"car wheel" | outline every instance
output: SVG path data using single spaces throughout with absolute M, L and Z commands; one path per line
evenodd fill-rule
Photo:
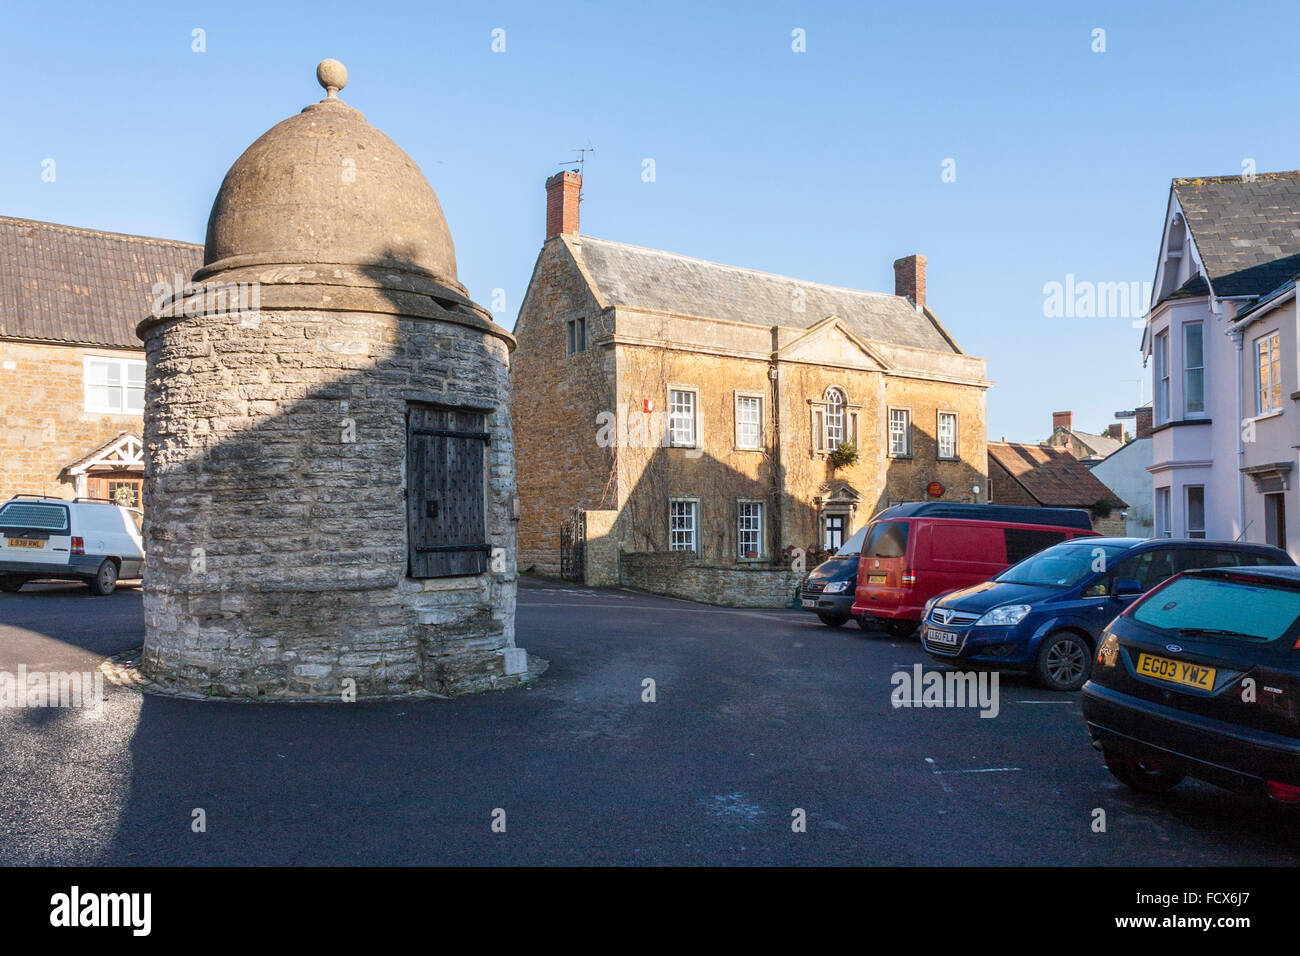
M 106 559 L 100 566 L 95 576 L 90 582 L 91 593 L 98 596 L 104 596 L 112 594 L 116 587 L 118 576 L 118 570 L 116 565 L 112 560 Z
M 12 577 L 0 577 L 0 591 L 7 593 L 15 593 L 19 591 L 25 582 L 22 578 Z
M 1152 794 L 1166 792 L 1176 786 L 1184 779 L 1185 775 L 1130 755 L 1104 748 L 1103 755 L 1107 768 L 1115 778 L 1128 787 L 1138 792 Z
M 1036 677 L 1041 684 L 1049 689 L 1061 691 L 1077 690 L 1085 683 L 1089 675 L 1092 658 L 1091 646 L 1083 637 L 1073 632 L 1061 631 L 1048 636 L 1040 648 L 1036 663 Z
M 829 627 L 836 628 L 841 627 L 849 619 L 849 615 L 819 613 L 817 614 L 822 623 Z

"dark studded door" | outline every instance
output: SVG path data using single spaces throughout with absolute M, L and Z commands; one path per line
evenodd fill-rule
M 485 463 L 488 440 L 485 412 L 410 403 L 408 407 L 407 503 L 410 577 L 421 578 L 479 574 L 487 570 L 490 547 L 486 540 L 485 503 Z

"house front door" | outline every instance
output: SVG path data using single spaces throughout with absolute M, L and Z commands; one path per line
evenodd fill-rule
M 827 514 L 824 518 L 824 538 L 823 545 L 826 550 L 834 552 L 842 546 L 844 542 L 846 523 L 846 516 L 841 514 Z
M 106 499 L 127 507 L 140 508 L 142 499 L 142 477 L 132 473 L 106 474 L 93 474 L 87 475 L 87 491 L 89 497 Z

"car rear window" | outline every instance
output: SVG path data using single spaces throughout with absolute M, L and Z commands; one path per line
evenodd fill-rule
M 862 555 L 875 558 L 897 558 L 906 556 L 909 529 L 907 522 L 897 521 L 886 521 L 873 524 L 862 551 Z
M 68 515 L 66 507 L 58 505 L 27 502 L 9 502 L 0 508 L 0 528 L 35 530 L 54 532 L 68 531 Z
M 1170 631 L 1203 633 L 1211 635 L 1265 642 L 1276 640 L 1289 632 L 1300 616 L 1300 591 L 1248 581 L 1194 575 L 1175 579 L 1141 603 L 1133 612 L 1134 619 L 1140 623 Z

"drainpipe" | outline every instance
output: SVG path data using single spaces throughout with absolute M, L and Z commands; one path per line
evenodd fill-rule
M 1245 477 L 1242 469 L 1245 465 L 1244 416 L 1242 365 L 1244 358 L 1244 335 L 1242 329 L 1234 328 L 1228 332 L 1235 346 L 1235 367 L 1236 403 L 1237 465 L 1238 499 L 1238 540 L 1245 539 L 1246 530 L 1245 515 L 1246 508 L 1245 497 Z M 1221 301 L 1215 298 L 1215 313 L 1222 319 Z
M 770 384 L 772 419 L 772 434 L 771 438 L 773 450 L 772 471 L 773 500 L 772 517 L 773 546 L 778 557 L 784 548 L 782 537 L 784 533 L 783 524 L 783 493 L 784 481 L 783 438 L 781 431 L 781 415 L 779 375 L 779 329 L 775 327 L 772 330 L 772 357 L 768 372 Z

